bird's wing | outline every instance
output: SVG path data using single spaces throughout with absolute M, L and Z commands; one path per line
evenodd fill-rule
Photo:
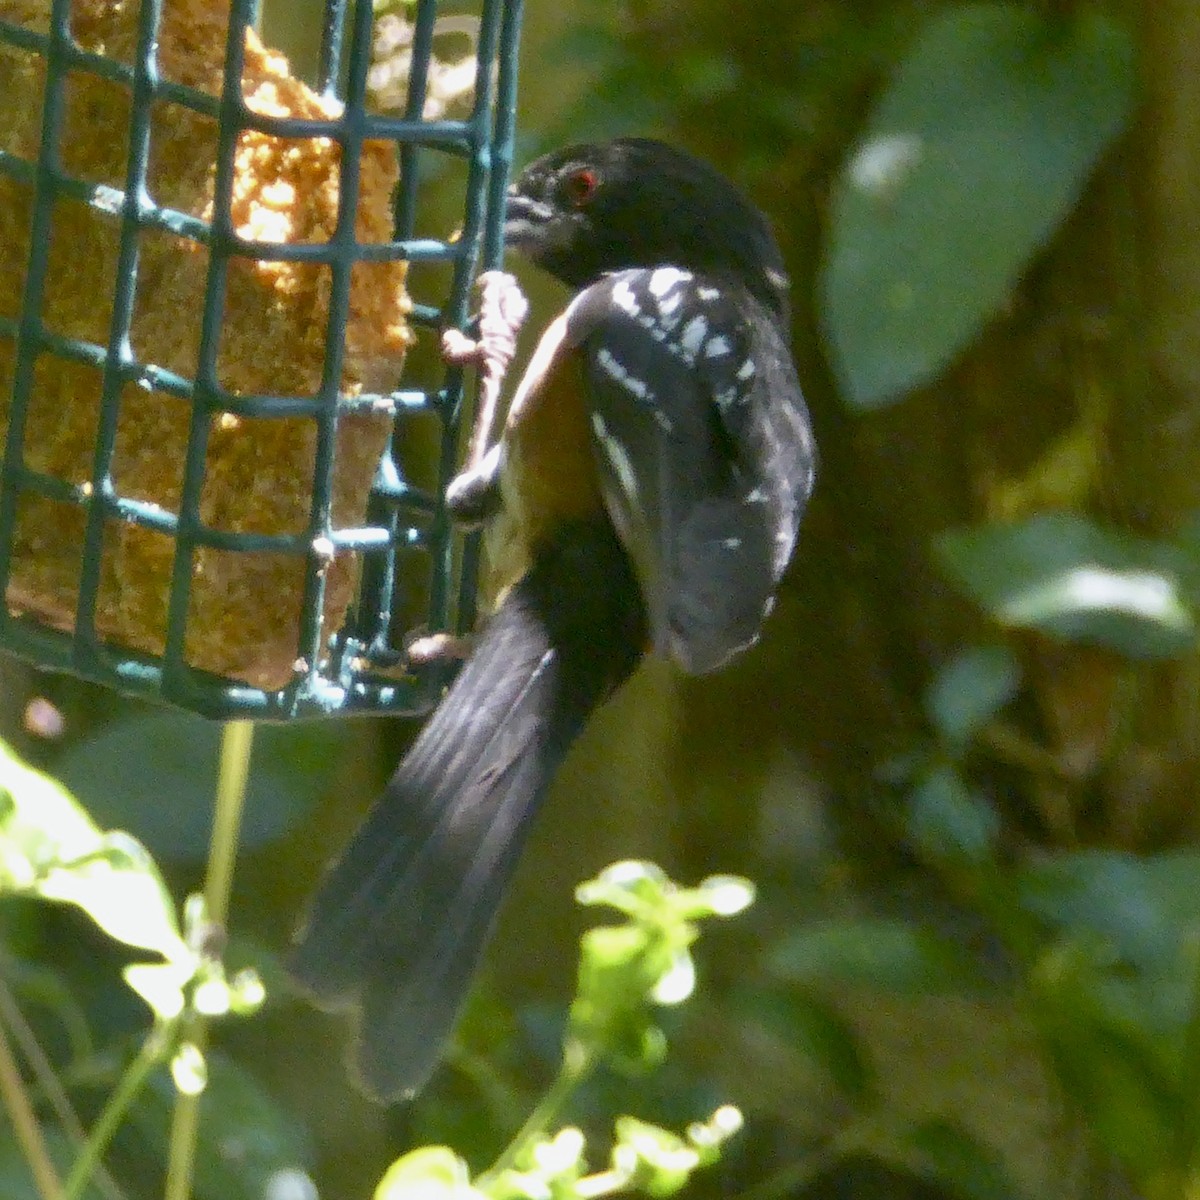
M 779 324 L 745 290 L 671 267 L 623 271 L 607 276 L 581 293 L 567 313 L 568 341 L 579 354 L 601 489 L 607 510 L 635 566 L 649 618 L 654 648 L 694 674 L 714 670 L 755 640 L 794 545 L 800 518 L 814 480 L 815 450 L 806 407 Z

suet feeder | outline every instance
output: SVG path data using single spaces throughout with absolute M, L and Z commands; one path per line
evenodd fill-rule
M 430 354 L 416 387 L 404 365 L 419 330 L 464 325 L 476 271 L 497 264 L 512 136 L 520 0 L 484 0 L 478 12 L 449 16 L 428 0 L 382 12 L 369 0 L 328 0 L 313 12 L 321 34 L 311 81 L 262 40 L 252 0 L 0 0 L 0 378 L 0 647 L 34 662 L 214 717 L 285 718 L 350 711 L 418 712 L 428 706 L 440 684 L 437 669 L 409 671 L 402 650 L 411 630 L 469 625 L 473 604 L 472 556 L 455 540 L 441 499 L 457 458 L 463 395 L 461 374 Z M 447 177 L 459 179 L 458 208 L 437 231 L 419 226 L 420 193 Z M 438 57 L 438 40 L 468 33 L 474 51 L 452 65 Z M 443 95 L 450 85 L 465 95 L 457 107 Z M 424 447 L 425 470 L 412 466 L 416 444 Z

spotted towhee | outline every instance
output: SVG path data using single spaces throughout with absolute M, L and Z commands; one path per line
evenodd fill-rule
M 690 674 L 714 671 L 755 641 L 791 554 L 814 477 L 814 440 L 788 344 L 788 279 L 765 218 L 721 175 L 694 157 L 656 141 L 630 138 L 560 150 L 529 165 L 509 190 L 505 241 L 575 291 L 570 303 L 545 331 L 513 396 L 502 438 L 452 486 L 447 502 L 471 519 L 486 519 L 497 603 L 465 665 L 354 839 L 316 894 L 290 968 L 321 1004 L 362 1009 L 357 1066 L 368 1088 L 383 1097 L 413 1094 L 430 1076 L 457 1015 L 532 820 L 561 760 L 593 711 L 649 653 L 669 658 Z

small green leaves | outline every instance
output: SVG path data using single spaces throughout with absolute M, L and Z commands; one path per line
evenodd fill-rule
M 604 1057 L 627 1070 L 643 1069 L 657 1063 L 665 1052 L 665 1040 L 650 1016 L 650 1006 L 678 1004 L 690 996 L 695 982 L 695 969 L 689 948 L 698 933 L 696 922 L 712 916 L 729 916 L 743 910 L 754 898 L 750 882 L 731 876 L 715 876 L 690 889 L 679 888 L 652 864 L 621 861 L 576 889 L 580 904 L 612 906 L 628 918 L 626 925 L 597 927 L 584 934 L 575 1001 L 570 1010 L 568 1040 L 576 1045 L 575 1055 L 587 1062 Z
M 160 956 L 161 961 L 137 962 L 122 968 L 125 981 L 149 1005 L 161 1027 L 175 1025 L 188 1009 L 206 1015 L 253 1012 L 263 1001 L 263 987 L 255 972 L 246 971 L 227 981 L 222 963 L 207 951 L 203 900 L 193 896 L 185 910 L 185 928 L 181 930 L 171 897 L 153 860 L 140 843 L 122 831 L 101 831 L 69 792 L 56 782 L 25 765 L 0 742 L 0 893 L 24 894 L 79 907 L 106 934 L 124 944 Z M 176 1077 L 193 1085 L 203 1077 L 184 1054 Z
M 430 1192 L 377 1190 L 374 1200 L 399 1200 L 416 1195 L 471 1200 L 481 1196 L 496 1200 L 581 1200 L 637 1190 L 651 1197 L 668 1197 L 682 1190 L 696 1170 L 718 1161 L 724 1144 L 740 1130 L 744 1121 L 739 1110 L 727 1104 L 716 1110 L 707 1121 L 692 1123 L 682 1135 L 630 1116 L 617 1117 L 609 1169 L 589 1174 L 584 1134 L 575 1127 L 565 1127 L 552 1137 L 540 1137 L 525 1150 L 523 1162 L 492 1177 L 487 1176 L 464 1190 L 466 1164 L 443 1157 L 450 1153 L 439 1147 L 437 1157 L 418 1159 L 426 1150 L 402 1158 L 391 1170 L 417 1159 L 405 1172 L 403 1183 L 413 1189 L 421 1181 L 413 1172 L 418 1169 L 432 1174 Z
M 753 900 L 753 886 L 737 877 L 715 876 L 690 889 L 678 887 L 653 863 L 619 862 L 576 889 L 582 905 L 608 905 L 626 916 L 625 924 L 593 928 L 583 935 L 576 998 L 571 1008 L 558 1075 L 519 1134 L 491 1168 L 472 1181 L 467 1163 L 446 1146 L 430 1146 L 405 1155 L 391 1166 L 373 1195 L 376 1200 L 585 1200 L 636 1189 L 655 1198 L 679 1192 L 696 1169 L 717 1161 L 724 1143 L 742 1128 L 739 1110 L 723 1105 L 706 1121 L 692 1124 L 682 1135 L 627 1115 L 617 1118 L 609 1168 L 589 1174 L 584 1133 L 572 1125 L 550 1132 L 552 1122 L 589 1072 L 602 1063 L 629 1071 L 643 1070 L 660 1062 L 666 1050 L 665 1037 L 648 1016 L 653 1005 L 681 1002 L 691 994 L 696 976 L 689 949 L 698 934 L 697 920 L 740 912 Z
M 415 1196 L 425 1200 L 480 1200 L 483 1194 L 471 1187 L 469 1169 L 466 1163 L 447 1146 L 426 1146 L 410 1152 L 394 1162 L 382 1178 L 373 1195 L 373 1200 L 412 1200 Z
M 1088 6 L 1075 7 L 1070 18 L 1050 17 L 1025 6 L 980 3 L 950 6 L 928 21 L 875 106 L 863 135 L 842 169 L 833 206 L 831 231 L 821 282 L 825 322 L 836 366 L 851 402 L 862 409 L 884 405 L 933 377 L 1004 307 L 1023 269 L 1064 220 L 1099 158 L 1121 133 L 1130 117 L 1134 84 L 1134 51 L 1124 29 Z
M 944 570 L 959 587 L 1002 624 L 1034 630 L 1066 640 L 1105 646 L 1134 658 L 1158 658 L 1178 655 L 1194 645 L 1197 627 L 1181 581 L 1186 568 L 1181 553 L 1174 547 L 1101 527 L 1077 514 L 1063 512 L 1038 516 L 1023 522 L 971 528 L 944 534 L 935 547 Z
M 653 1197 L 670 1196 L 683 1189 L 694 1170 L 718 1160 L 721 1145 L 741 1129 L 743 1122 L 740 1110 L 728 1105 L 717 1110 L 707 1122 L 692 1124 L 683 1137 L 663 1128 L 626 1116 L 617 1119 L 616 1138 L 612 1154 L 612 1190 L 636 1187 Z

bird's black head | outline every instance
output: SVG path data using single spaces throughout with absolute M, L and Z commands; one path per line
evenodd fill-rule
M 700 273 L 736 278 L 777 315 L 786 320 L 788 281 L 777 244 L 765 218 L 729 181 L 703 161 L 663 143 L 649 139 L 623 138 L 603 143 L 574 145 L 551 153 L 526 166 L 509 190 L 505 230 L 507 243 L 571 287 L 579 289 L 608 272 L 629 268 L 673 265 Z

